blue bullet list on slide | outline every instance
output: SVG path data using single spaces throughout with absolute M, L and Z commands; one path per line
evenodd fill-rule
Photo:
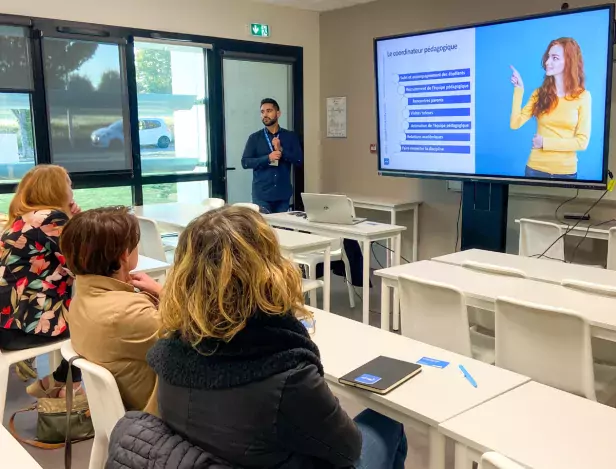
M 455 117 L 470 116 L 470 108 L 452 108 L 448 109 L 425 109 L 413 110 L 409 111 L 409 117 Z
M 457 91 L 469 91 L 471 87 L 470 86 L 470 82 L 456 82 L 452 83 L 432 84 L 426 84 L 409 86 L 405 86 L 405 93 L 409 94 L 416 93 L 448 92 Z
M 411 98 L 408 99 L 408 105 L 424 105 L 447 104 L 458 104 L 471 103 L 471 95 L 454 95 L 452 96 L 442 96 Z
M 410 85 L 404 85 L 404 93 L 407 97 L 408 109 L 408 130 L 423 131 L 425 132 L 406 132 L 404 136 L 406 141 L 415 144 L 400 144 L 400 153 L 427 153 L 469 155 L 471 151 L 472 134 L 468 132 L 472 127 L 471 121 L 451 121 L 443 122 L 433 121 L 429 118 L 458 117 L 471 117 L 471 108 L 472 98 L 470 81 L 459 81 L 459 78 L 471 78 L 471 68 L 413 73 L 399 74 L 399 80 L 401 84 L 414 81 L 419 83 Z M 466 103 L 470 106 L 458 107 L 445 107 L 441 105 L 456 105 Z M 470 145 L 450 145 L 449 142 L 468 142 Z M 439 83 L 420 83 L 424 80 L 439 80 Z M 448 131 L 443 133 L 431 132 L 437 130 Z M 420 93 L 420 96 L 407 96 Z M 439 142 L 448 142 L 440 146 Z M 465 132 L 450 132 L 452 131 L 467 131 Z
M 426 140 L 431 141 L 449 141 L 470 142 L 471 138 L 471 133 L 447 133 L 443 134 L 433 133 L 406 133 L 406 141 Z
M 470 154 L 470 146 L 453 146 L 449 145 L 445 146 L 433 145 L 401 145 L 401 152 L 410 153 L 417 152 L 426 153 L 441 153 L 464 154 Z
M 470 130 L 472 126 L 471 122 L 409 122 L 409 130 Z
M 427 72 L 417 73 L 399 74 L 399 82 L 404 82 L 425 80 L 444 79 L 459 78 L 466 77 L 470 77 L 471 72 L 469 67 L 464 69 L 446 70 L 441 71 Z

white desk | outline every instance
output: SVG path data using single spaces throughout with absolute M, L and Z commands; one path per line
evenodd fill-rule
M 574 236 L 591 238 L 595 239 L 608 240 L 609 229 L 616 226 L 616 221 L 610 221 L 593 227 L 594 224 L 601 223 L 601 221 L 591 219 L 587 221 L 582 221 L 572 230 L 566 235 L 570 236 Z M 538 216 L 534 217 L 525 217 L 530 219 L 555 223 L 566 229 L 575 225 L 577 220 L 567 220 L 565 224 L 560 220 L 558 220 L 552 216 Z M 515 222 L 519 224 L 520 220 L 516 218 Z
M 331 246 L 333 239 L 315 235 L 286 230 L 274 229 L 275 233 L 278 239 L 282 253 L 287 256 L 292 260 L 294 255 L 298 255 L 324 251 L 324 264 L 323 307 L 324 311 L 330 311 L 331 271 Z
M 553 284 L 478 272 L 458 266 L 429 261 L 418 262 L 381 270 L 374 273 L 382 277 L 384 288 L 397 288 L 398 277 L 403 274 L 447 284 L 458 288 L 465 294 L 468 305 L 488 310 L 494 311 L 496 297 L 508 297 L 553 307 L 572 310 L 582 315 L 590 323 L 593 336 L 616 342 L 616 299 L 585 293 Z M 387 315 L 382 315 L 381 327 L 388 330 L 389 324 Z
M 478 361 L 333 314 L 311 309 L 315 317 L 315 333 L 311 336 L 319 348 L 327 382 L 334 393 L 348 398 L 403 423 L 428 432 L 430 443 L 430 469 L 444 469 L 445 437 L 436 430 L 438 425 L 459 414 L 529 381 L 527 377 Z M 450 365 L 442 370 L 425 366 L 421 373 L 390 393 L 383 396 L 339 384 L 338 379 L 358 367 L 381 355 L 412 362 L 427 357 L 449 361 Z M 478 383 L 478 388 L 474 388 L 462 375 L 458 368 L 458 364 L 463 364 Z
M 393 226 L 397 224 L 397 214 L 406 211 L 413 211 L 413 230 L 412 261 L 415 262 L 418 260 L 418 249 L 419 233 L 418 229 L 419 219 L 419 208 L 422 202 L 413 202 L 403 199 L 398 199 L 383 197 L 379 197 L 355 195 L 347 195 L 353 202 L 355 208 L 379 211 L 384 211 L 390 213 L 390 222 Z M 394 247 L 388 246 L 391 250 Z
M 1 460 L 0 467 L 13 469 L 43 469 L 36 461 L 21 445 L 9 432 L 6 428 L 0 425 L 0 450 Z
M 370 272 L 371 242 L 391 239 L 394 253 L 393 260 L 393 266 L 400 265 L 401 234 L 406 228 L 401 226 L 391 225 L 367 221 L 354 225 L 344 225 L 317 223 L 311 222 L 304 218 L 286 213 L 264 215 L 270 225 L 278 227 L 304 231 L 332 238 L 345 238 L 358 241 L 362 247 L 363 255 L 363 293 L 362 297 L 363 311 L 363 320 L 364 324 L 369 324 L 369 294 Z M 394 315 L 396 315 L 398 302 L 394 300 Z M 382 309 L 382 314 L 387 315 Z
M 522 270 L 528 279 L 560 285 L 563 280 L 574 280 L 588 282 L 616 287 L 616 271 L 590 267 L 578 264 L 572 264 L 546 259 L 540 259 L 476 249 L 464 251 L 433 258 L 432 261 L 461 266 L 467 261 L 469 261 Z
M 154 272 L 158 272 L 165 271 L 171 267 L 171 265 L 167 263 L 151 258 L 145 256 L 139 255 L 138 263 L 136 268 L 130 273 L 144 273 L 148 274 Z
M 205 206 L 196 204 L 174 203 L 168 203 L 166 204 L 148 204 L 141 206 L 135 206 L 134 211 L 136 215 L 154 220 L 158 223 L 168 225 L 176 229 L 182 230 L 195 218 L 210 210 Z
M 477 461 L 483 452 L 496 451 L 525 466 L 538 469 L 604 469 L 616 467 L 616 446 L 613 441 L 616 430 L 616 409 L 534 382 L 530 382 L 517 388 L 441 424 L 438 429 L 456 442 L 456 469 L 471 469 L 470 460 Z

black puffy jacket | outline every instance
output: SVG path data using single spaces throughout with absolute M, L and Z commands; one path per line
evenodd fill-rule
M 141 412 L 128 412 L 118 423 L 111 435 L 108 458 L 104 469 L 142 469 L 146 468 L 167 469 L 233 469 L 231 465 L 193 445 L 172 431 L 163 421 L 152 415 Z
M 360 456 L 362 443 L 361 434 L 355 423 L 344 411 L 324 380 L 318 349 L 300 322 L 291 315 L 273 316 L 260 313 L 251 318 L 245 327 L 228 343 L 211 340 L 202 340 L 197 350 L 179 338 L 161 339 L 149 352 L 148 361 L 159 377 L 158 402 L 160 416 L 172 429 L 197 446 L 243 468 L 320 469 L 353 467 Z

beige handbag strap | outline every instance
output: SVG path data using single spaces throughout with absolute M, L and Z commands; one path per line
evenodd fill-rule
M 15 418 L 17 414 L 36 410 L 37 407 L 36 404 L 26 408 L 22 409 L 14 413 L 11 417 L 9 423 L 9 430 L 12 436 L 16 439 L 21 442 L 41 449 L 50 450 L 59 449 L 65 446 L 64 443 L 51 444 L 47 443 L 40 442 L 35 440 L 29 439 L 24 438 L 19 435 L 15 427 Z

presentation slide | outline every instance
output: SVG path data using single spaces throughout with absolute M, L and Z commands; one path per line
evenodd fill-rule
M 376 47 L 380 156 L 380 167 L 382 171 L 419 172 L 503 177 L 596 181 L 603 180 L 608 48 L 610 21 L 610 9 L 601 9 L 411 36 L 377 40 Z

